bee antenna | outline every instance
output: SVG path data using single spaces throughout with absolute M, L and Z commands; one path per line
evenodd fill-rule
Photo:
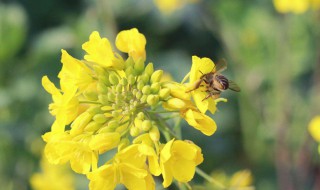
M 199 71 L 203 76 L 203 71 L 202 73 L 199 69 Z

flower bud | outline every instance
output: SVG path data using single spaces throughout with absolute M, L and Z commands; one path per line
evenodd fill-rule
M 186 105 L 186 104 L 183 100 L 176 98 L 172 98 L 170 99 L 166 102 L 169 107 L 173 109 L 181 109 L 185 107 Z
M 147 95 L 150 94 L 151 90 L 151 87 L 148 85 L 144 86 L 142 89 L 142 93 Z
M 82 94 L 86 97 L 85 98 L 91 101 L 96 101 L 98 98 L 98 94 L 96 92 L 92 91 L 86 91 Z
M 164 88 L 160 90 L 159 95 L 161 99 L 165 99 L 169 97 L 170 93 L 170 89 L 168 88 Z
M 163 70 L 159 70 L 155 71 L 154 73 L 152 73 L 151 77 L 151 81 L 152 83 L 159 82 L 163 74 Z
M 140 90 L 142 90 L 145 85 L 143 81 L 141 80 L 140 80 L 137 85 L 137 88 Z
M 105 114 L 98 114 L 94 116 L 93 119 L 94 121 L 101 124 L 105 123 L 107 119 L 104 115 Z
M 123 85 L 122 84 L 118 84 L 116 87 L 116 92 L 118 92 L 118 93 L 122 92 Z
M 92 132 L 97 131 L 100 127 L 101 129 L 101 123 L 98 123 L 94 121 L 91 122 L 83 129 L 88 132 Z
M 157 81 L 156 83 L 152 83 L 151 88 L 151 92 L 155 94 L 156 94 L 159 92 L 160 88 L 160 85 Z
M 112 85 L 115 85 L 119 83 L 119 81 L 118 77 L 115 73 L 111 73 L 109 76 L 109 80 Z
M 145 72 L 141 75 L 141 79 L 146 85 L 149 81 L 150 75 Z
M 115 120 L 110 120 L 112 121 L 108 122 L 107 126 L 113 129 L 117 128 L 119 126 L 119 122 Z
M 147 100 L 148 95 L 142 95 L 142 97 L 140 99 L 141 103 L 145 103 Z
M 131 86 L 132 85 L 137 81 L 135 81 L 135 77 L 132 75 L 127 75 L 128 77 L 128 82 Z
M 128 84 L 128 80 L 126 78 L 122 78 L 120 82 L 123 86 L 126 86 Z
M 108 100 L 110 101 L 114 101 L 116 97 L 114 93 L 112 92 L 108 92 L 107 97 L 108 95 Z
M 154 71 L 153 65 L 154 64 L 150 63 L 145 67 L 145 73 L 149 75 L 150 77 L 152 75 Z
M 160 134 L 158 128 L 155 126 L 154 126 L 150 129 L 149 134 L 150 138 L 154 141 L 159 141 L 160 137 Z
M 102 94 L 103 92 L 103 94 L 108 92 L 108 87 L 103 83 L 102 82 L 98 82 L 97 84 L 97 88 L 98 92 Z
M 151 121 L 149 120 L 145 120 L 142 122 L 142 126 L 141 127 L 143 131 L 149 131 L 152 126 Z
M 142 71 L 144 70 L 144 61 L 141 59 L 140 59 L 136 61 L 134 65 L 134 69 L 138 75 L 139 74 L 143 72 Z
M 109 103 L 108 96 L 106 95 L 99 95 L 98 97 L 99 101 L 103 104 L 108 104 Z
M 130 135 L 133 137 L 138 136 L 140 134 L 140 130 L 136 127 L 131 127 L 130 130 Z
M 147 98 L 147 103 L 151 106 L 155 105 L 159 102 L 156 101 L 155 95 L 148 95 Z
M 137 119 L 138 117 L 141 121 L 142 120 L 146 117 L 145 116 L 143 112 L 139 112 L 137 115 Z
M 143 94 L 139 91 L 136 93 L 136 98 L 139 99 L 141 98 Z
M 126 76 L 135 75 L 135 72 L 132 66 L 128 66 L 130 67 L 127 67 L 125 71 L 126 75 Z

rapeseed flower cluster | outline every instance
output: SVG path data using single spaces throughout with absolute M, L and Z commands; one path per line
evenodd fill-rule
M 120 52 L 127 54 L 124 58 L 113 49 L 107 38 L 101 38 L 99 33 L 95 31 L 90 35 L 89 40 L 81 46 L 86 53 L 83 60 L 76 59 L 63 50 L 61 59 L 62 68 L 58 76 L 60 83 L 59 89 L 45 75 L 42 79 L 42 84 L 46 91 L 52 95 L 53 102 L 49 105 L 49 111 L 55 118 L 50 131 L 44 134 L 43 138 L 46 143 L 45 150 L 45 156 L 51 164 L 60 164 L 69 163 L 73 171 L 86 175 L 90 182 L 90 190 L 112 190 L 119 184 L 123 184 L 126 188 L 134 190 L 150 190 L 155 189 L 155 182 L 153 176 L 163 175 L 163 187 L 168 187 L 175 180 L 184 183 L 188 182 L 193 178 L 197 166 L 203 162 L 202 150 L 190 140 L 180 140 L 167 123 L 165 116 L 169 113 L 184 119 L 192 126 L 206 135 L 212 135 L 216 130 L 216 124 L 206 113 L 207 109 L 214 114 L 218 100 L 210 99 L 203 100 L 204 93 L 200 88 L 188 93 L 188 88 L 194 81 L 199 79 L 199 67 L 202 72 L 211 72 L 215 65 L 210 59 L 193 56 L 192 60 L 193 64 L 190 73 L 190 84 L 184 84 L 162 80 L 163 70 L 155 70 L 152 63 L 146 64 L 146 37 L 135 28 L 122 31 L 116 36 L 115 45 Z M 113 154 L 112 159 L 106 160 L 101 156 L 106 153 Z M 161 137 L 161 132 L 166 138 L 166 143 Z

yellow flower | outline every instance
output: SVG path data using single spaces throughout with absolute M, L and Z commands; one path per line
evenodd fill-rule
M 247 170 L 242 170 L 238 171 L 231 175 L 227 175 L 224 171 L 220 170 L 214 171 L 211 175 L 211 177 L 223 185 L 228 189 L 240 190 L 243 189 L 253 190 L 255 189 L 253 185 L 253 178 L 252 174 L 250 170 L 246 169 Z M 207 183 L 206 186 L 209 189 L 220 189 L 222 188 L 218 188 L 215 184 L 211 183 Z
M 75 97 L 77 89 L 76 87 L 66 89 L 63 94 L 62 94 L 48 78 L 49 77 L 45 76 L 42 79 L 42 84 L 46 91 L 52 95 L 53 102 L 49 106 L 50 113 L 54 116 L 56 116 L 56 120 L 52 128 L 53 131 L 60 131 L 58 132 L 64 131 L 65 125 L 67 125 L 71 123 L 78 115 L 79 103 L 76 97 Z
M 116 154 L 113 163 L 108 163 L 100 167 L 96 170 L 86 175 L 90 181 L 90 185 L 89 183 L 90 190 L 113 190 L 118 183 L 124 184 L 127 189 L 134 190 L 155 190 L 155 184 L 153 179 L 149 172 L 145 169 L 146 167 L 145 162 L 147 157 L 139 153 L 138 149 L 139 145 L 131 145 L 120 152 Z
M 49 132 L 42 136 L 44 140 L 47 143 L 45 147 L 45 153 L 46 157 L 50 163 L 55 164 L 63 164 L 69 161 L 71 166 L 72 170 L 78 173 L 85 174 L 89 172 L 92 167 L 96 167 L 98 159 L 97 157 L 97 153 L 90 149 L 89 145 L 91 138 L 90 134 L 84 135 L 86 134 L 75 136 L 71 136 L 68 132 L 58 133 Z
M 196 166 L 203 162 L 203 156 L 201 153 L 201 149 L 193 143 L 179 140 L 174 140 L 174 139 L 165 144 L 160 154 L 160 165 L 162 173 L 163 179 L 164 177 L 163 185 L 166 189 L 172 182 L 173 178 L 180 182 L 188 182 L 194 177 L 195 171 Z
M 74 58 L 68 54 L 65 50 L 61 50 L 62 54 L 61 61 L 63 65 L 63 66 L 58 76 L 59 77 L 61 81 L 60 80 L 62 90 L 63 90 L 76 87 L 78 88 L 80 92 L 82 92 L 93 82 L 92 71 L 82 62 L 81 61 Z
M 40 173 L 36 173 L 31 176 L 30 181 L 33 190 L 74 190 L 74 180 L 73 176 L 66 166 L 64 165 L 55 165 L 48 163 L 47 159 L 42 159 L 41 162 L 41 166 L 42 172 Z
M 135 28 L 128 30 L 124 30 L 120 32 L 119 33 L 116 38 L 116 47 L 121 51 L 129 54 L 130 58 L 131 56 L 135 62 L 139 61 L 145 61 L 146 57 L 145 47 L 146 45 L 146 39 L 144 35 L 140 33 L 139 32 L 136 28 Z
M 230 187 L 236 188 L 236 187 L 240 190 L 244 187 L 248 187 L 252 185 L 253 181 L 253 178 L 250 170 L 242 170 L 233 174 L 230 180 Z
M 192 56 L 192 66 L 190 72 L 190 83 L 191 85 L 197 82 L 201 77 L 204 74 L 215 71 L 215 65 L 213 61 L 211 59 L 207 58 L 200 58 L 196 56 Z M 208 110 L 213 114 L 216 110 L 216 103 L 214 99 L 213 98 L 209 98 L 205 100 L 204 100 L 208 94 L 207 93 L 205 88 L 199 87 L 199 88 L 192 91 L 191 92 L 196 105 L 199 110 L 203 113 L 204 113 Z
M 199 130 L 204 134 L 208 136 L 210 136 L 216 131 L 217 127 L 215 121 L 208 116 L 200 112 L 194 107 L 192 108 L 191 106 L 191 108 L 183 110 L 181 113 L 182 117 L 187 121 L 189 125 L 193 126 L 195 129 Z
M 117 61 L 110 44 L 109 40 L 106 38 L 101 38 L 99 33 L 97 31 L 93 31 L 95 32 L 92 32 L 89 38 L 89 41 L 83 44 L 82 47 L 87 53 L 88 54 L 83 57 L 88 61 L 93 62 L 99 64 L 100 66 L 107 67 L 112 67 L 118 69 L 122 69 L 124 66 L 124 64 L 118 61 Z
M 193 3 L 195 3 L 199 1 L 197 0 L 155 0 L 155 3 L 159 9 L 159 10 L 165 14 L 169 14 L 182 8 L 188 4 Z
M 317 116 L 313 118 L 310 122 L 308 128 L 309 132 L 314 139 L 318 142 L 320 142 L 320 116 Z

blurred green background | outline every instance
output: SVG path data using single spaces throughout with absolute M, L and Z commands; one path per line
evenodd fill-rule
M 189 4 L 173 12 L 161 12 L 153 0 L 84 0 L 80 1 L 72 0 L 67 1 L 61 0 L 8 0 L 0 3 L 0 182 L 2 190 L 23 190 L 32 189 L 28 181 L 32 174 L 41 170 L 39 163 L 43 146 L 41 135 L 49 130 L 54 118 L 50 115 L 47 108 L 51 97 L 41 87 L 41 77 L 46 74 L 57 83 L 57 74 L 61 68 L 60 59 L 60 49 L 67 49 L 69 53 L 80 60 L 84 54 L 80 46 L 87 40 L 90 33 L 95 30 L 113 42 L 118 31 L 135 27 L 147 37 L 147 61 L 153 62 L 156 68 L 165 70 L 180 82 L 191 66 L 191 56 L 208 57 L 216 61 L 221 58 L 226 58 L 229 68 L 223 73 L 238 83 L 242 90 L 240 93 L 226 92 L 221 96 L 228 98 L 228 103 L 218 104 L 219 111 L 213 116 L 218 126 L 218 131 L 212 137 L 207 137 L 190 127 L 183 127 L 183 138 L 192 140 L 202 148 L 205 160 L 199 167 L 208 173 L 219 169 L 231 174 L 242 169 L 250 169 L 254 178 L 254 185 L 258 190 L 289 189 L 320 189 L 320 179 L 319 156 L 316 143 L 312 140 L 307 131 L 308 124 L 312 117 L 320 113 L 320 12 L 315 10 L 310 10 L 300 14 L 281 14 L 276 11 L 272 1 L 256 0 L 204 0 Z M 76 176 L 76 190 L 88 189 L 85 177 Z M 200 184 L 204 181 L 197 175 L 193 183 Z

